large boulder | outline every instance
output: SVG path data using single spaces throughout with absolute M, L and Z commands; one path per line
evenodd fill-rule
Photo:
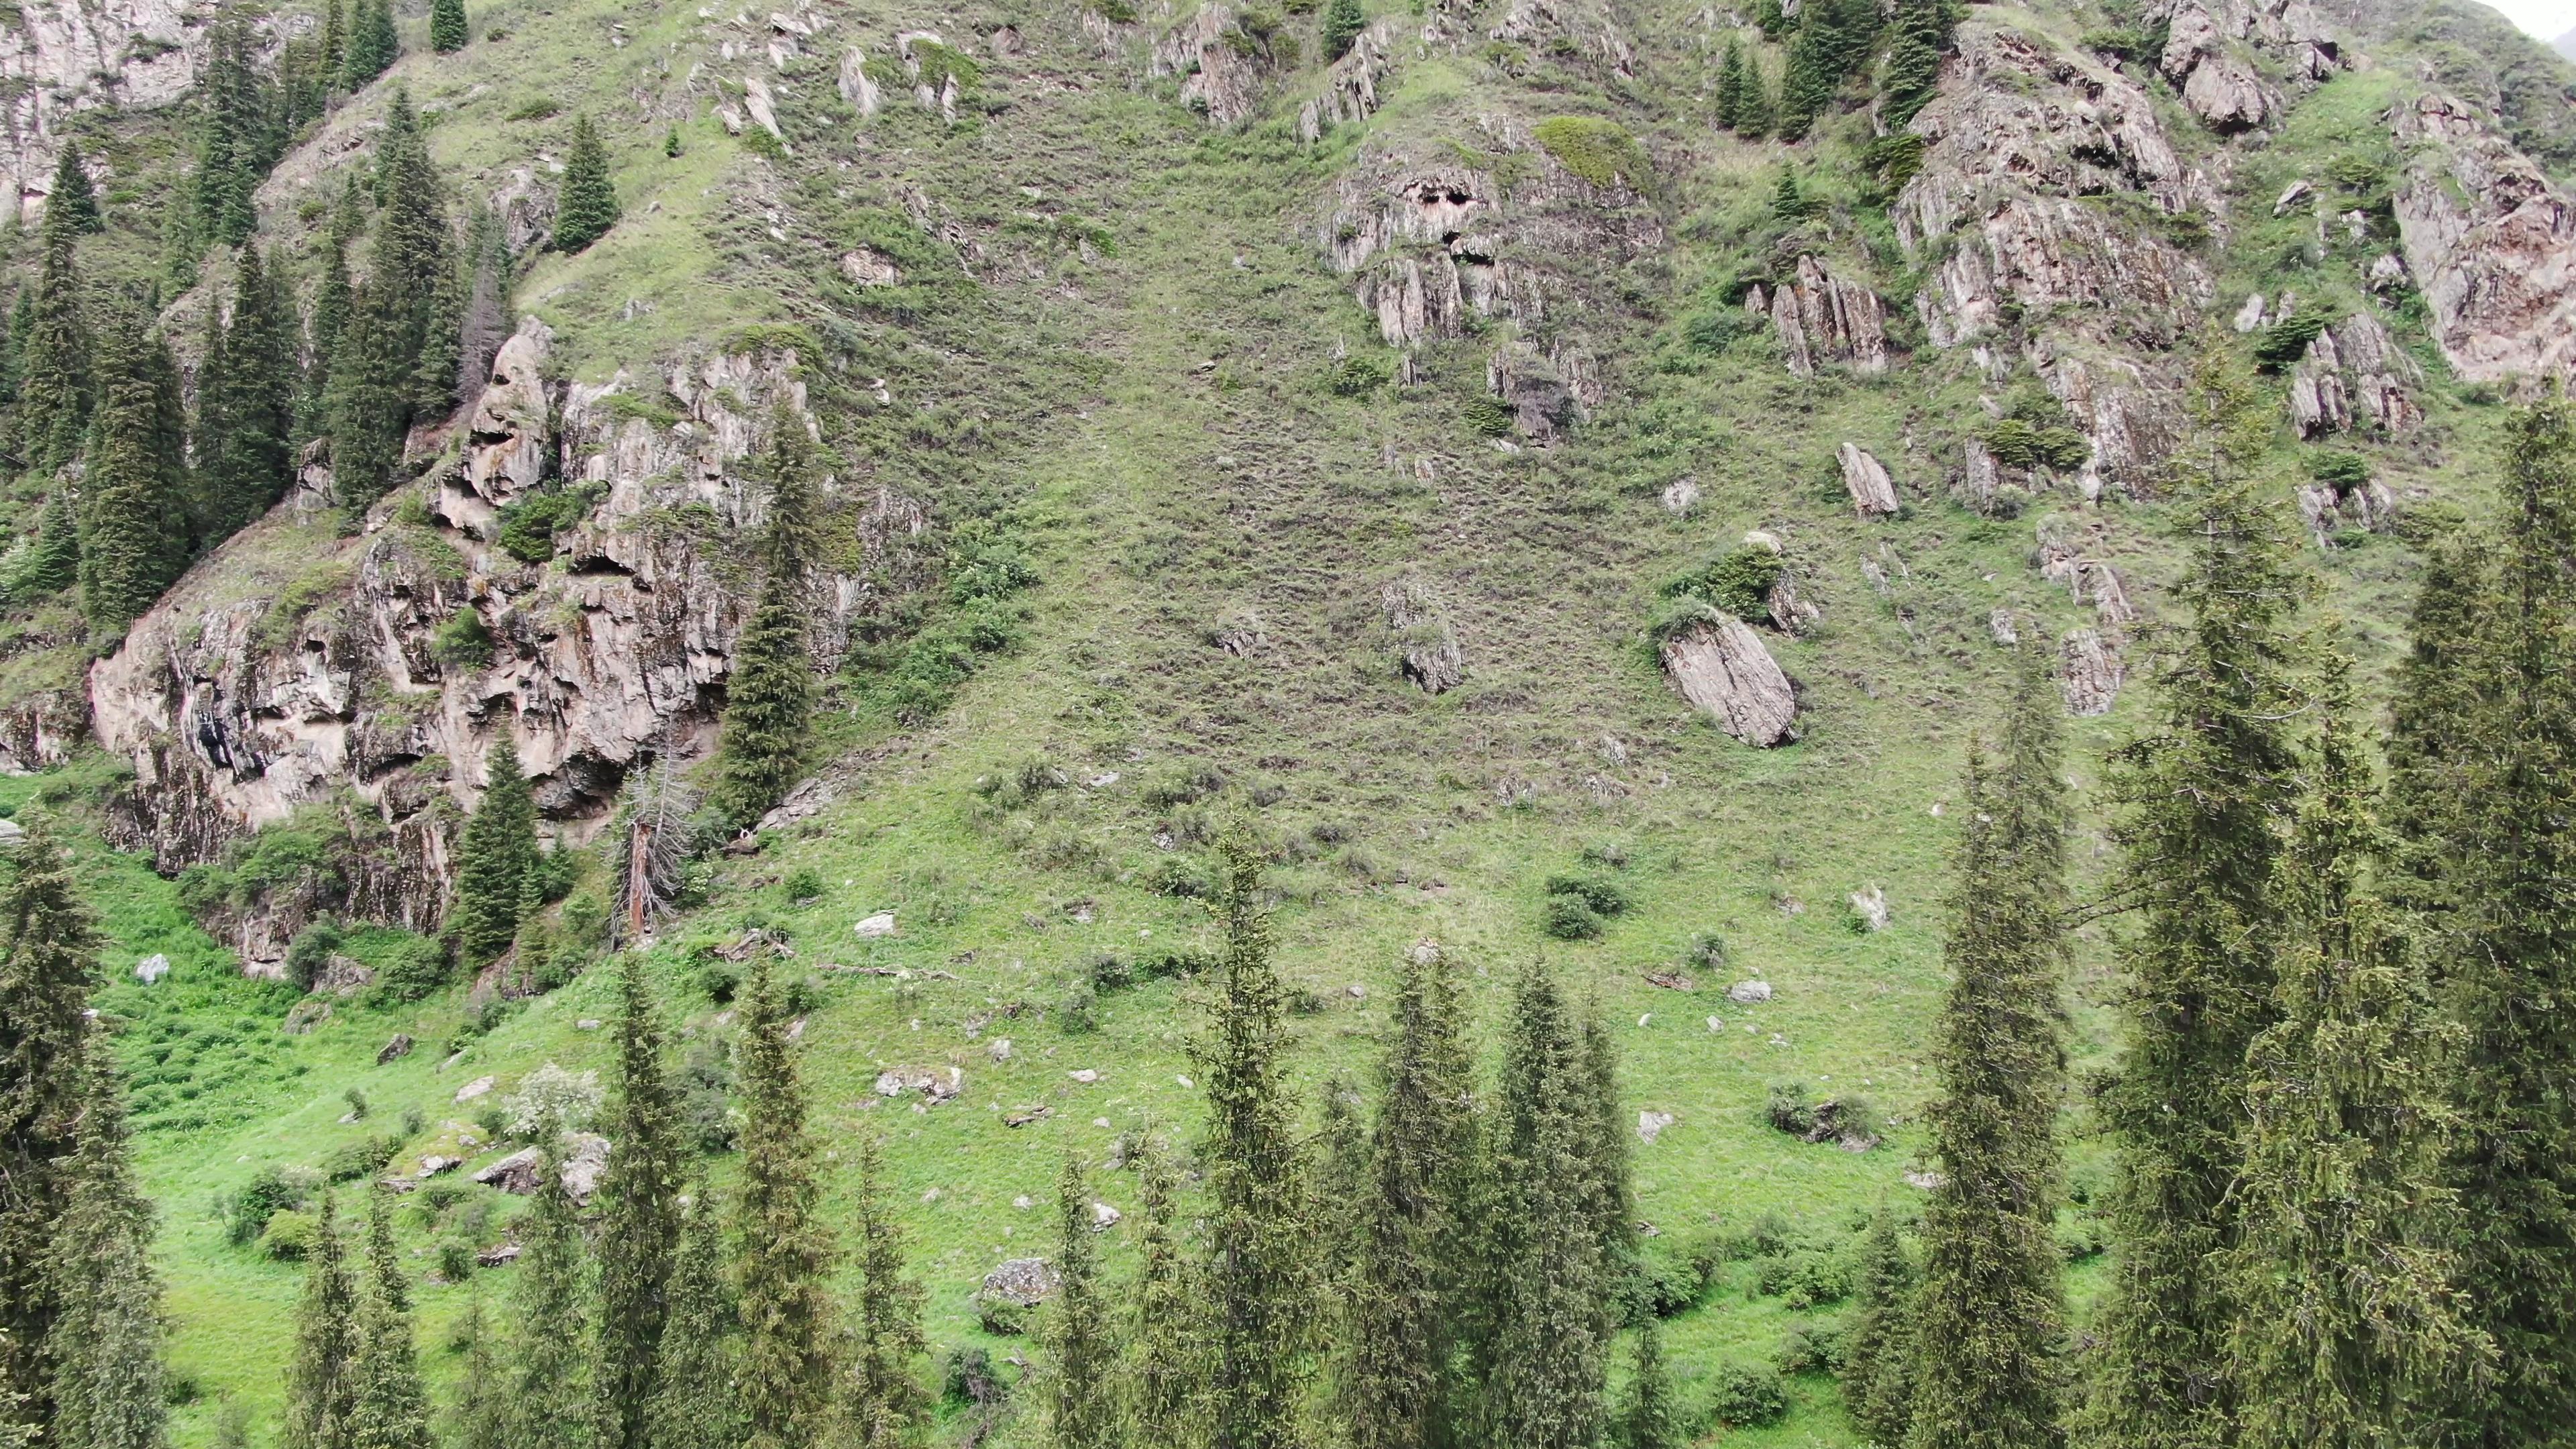
M 1749 744 L 1767 747 L 1794 739 L 1795 695 L 1790 683 L 1752 627 L 1737 618 L 1719 617 L 1688 626 L 1667 639 L 1660 650 L 1664 671 L 1686 700 L 1711 716 L 1728 733 Z
M 1899 511 L 1900 503 L 1893 481 L 1885 467 L 1873 453 L 1847 441 L 1839 447 L 1837 458 L 1843 481 L 1858 516 L 1864 520 L 1891 516 Z
M 2406 263 L 2432 313 L 2432 335 L 2455 372 L 2472 381 L 2497 381 L 2515 373 L 2567 377 L 2576 372 L 2576 207 L 2533 161 L 2496 132 L 2470 104 L 2448 95 L 2429 94 L 2391 109 L 2391 124 L 2408 165 L 2393 202 Z

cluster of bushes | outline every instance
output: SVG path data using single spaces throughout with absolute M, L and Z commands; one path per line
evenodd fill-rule
M 1542 926 L 1548 936 L 1561 940 L 1595 940 L 1603 933 L 1607 918 L 1621 914 L 1631 905 L 1626 891 L 1616 881 L 1596 874 L 1560 874 L 1549 877 L 1546 883 L 1547 901 L 1543 911 Z
M 1756 544 L 1746 544 L 1725 552 L 1680 577 L 1667 581 L 1658 592 L 1666 599 L 1685 599 L 1702 601 L 1717 610 L 1748 621 L 1766 621 L 1769 617 L 1769 595 L 1786 567 L 1780 553 Z
M 2262 371 L 2277 372 L 2297 362 L 2330 323 L 2323 311 L 2308 311 L 2270 325 L 2257 334 L 2254 346 L 2254 358 Z
M 1765 1117 L 1771 1127 L 1809 1143 L 1836 1141 L 1848 1144 L 1876 1142 L 1879 1124 L 1874 1106 L 1864 1098 L 1850 1097 L 1810 1100 L 1802 1082 L 1773 1083 L 1766 1094 Z
M 593 484 L 575 487 L 559 486 L 545 489 L 499 510 L 497 542 L 505 552 L 527 564 L 542 564 L 554 557 L 556 536 L 588 516 L 606 490 L 604 485 Z
M 1016 548 L 986 525 L 962 531 L 949 557 L 947 601 L 951 610 L 903 640 L 851 651 L 851 663 L 867 673 L 867 687 L 883 708 L 903 722 L 918 722 L 937 715 L 987 659 L 1014 648 L 1022 635 L 1021 621 L 1006 604 L 1010 596 L 1036 582 L 1036 573 Z
M 2081 431 L 2059 420 L 2040 422 L 2019 414 L 1993 420 L 1980 434 L 1989 453 L 2002 465 L 2024 470 L 2046 468 L 2063 471 L 2081 467 L 2091 454 L 2091 443 Z

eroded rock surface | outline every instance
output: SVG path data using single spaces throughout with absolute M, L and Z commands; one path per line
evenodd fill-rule
M 157 109 L 179 100 L 190 89 L 205 58 L 212 8 L 182 0 L 33 0 L 0 13 L 0 168 L 14 185 L 8 199 L 9 215 L 23 221 L 40 215 L 50 191 L 65 125 L 72 114 L 104 107 L 126 110 Z
M 2568 377 L 2576 368 L 2576 206 L 2470 104 L 2452 96 L 2429 94 L 2394 108 L 2390 119 L 2401 148 L 2412 152 L 2393 202 L 2406 262 L 2433 314 L 2433 337 L 2454 370 L 2469 380 L 2496 381 L 2515 373 Z
M 1748 744 L 1768 747 L 1794 738 L 1795 698 L 1793 689 L 1756 632 L 1741 620 L 1722 618 L 1696 624 L 1665 641 L 1660 652 L 1666 674 L 1688 701 L 1713 717 L 1724 730 Z

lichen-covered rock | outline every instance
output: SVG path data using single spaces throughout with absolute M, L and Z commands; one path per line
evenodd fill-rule
M 42 213 L 71 115 L 95 109 L 146 110 L 168 106 L 188 93 L 205 58 L 213 7 L 182 0 L 31 0 L 0 10 L 0 170 L 13 184 L 6 211 L 13 221 L 31 220 Z
M 1788 680 L 1753 629 L 1739 619 L 1717 618 L 1693 625 L 1664 641 L 1660 653 L 1665 672 L 1687 701 L 1707 713 L 1729 734 L 1749 744 L 1768 747 L 1794 738 L 1795 694 Z
M 2112 708 L 2124 679 L 2124 669 L 2114 644 L 2093 628 L 2079 628 L 2066 633 L 2061 645 L 2060 687 L 2069 712 L 2078 717 L 2103 715 Z
M 2397 509 L 2395 497 L 2385 485 L 2374 479 L 2357 484 L 2341 484 L 2320 480 L 2300 486 L 2296 491 L 2297 504 L 2319 548 L 2333 546 L 2335 535 L 2348 529 L 2376 532 L 2386 531 L 2395 520 Z
M 2382 435 L 2405 432 L 2423 420 L 2416 393 L 2423 381 L 2421 367 L 2400 348 L 2378 319 L 2364 310 L 2328 327 L 2310 345 L 2291 373 L 2287 400 L 2293 425 L 2304 439 L 2347 430 L 2360 420 Z
M 1365 28 L 1354 40 L 1350 50 L 1332 64 L 1327 73 L 1325 93 L 1304 103 L 1298 122 L 1300 137 L 1311 143 L 1332 127 L 1360 123 L 1379 110 L 1379 85 L 1392 67 L 1398 41 L 1394 21 L 1382 17 Z
M 1771 296 L 1770 313 L 1791 371 L 1801 376 L 1812 376 L 1819 361 L 1843 363 L 1862 375 L 1884 374 L 1889 362 L 1882 303 L 1873 290 L 1840 277 L 1825 262 L 1811 255 L 1800 256 L 1793 275 Z
M 1439 695 L 1464 683 L 1463 654 L 1456 634 L 1431 584 L 1417 575 L 1409 574 L 1386 585 L 1381 592 L 1381 604 L 1396 645 L 1401 673 L 1427 694 Z
M 1544 356 L 1528 342 L 1514 341 L 1495 351 L 1488 363 L 1488 390 L 1509 409 L 1516 429 L 1534 441 L 1546 444 L 1584 417 L 1584 405 L 1579 392 L 1579 378 L 1568 375 L 1564 355 Z
M 2516 373 L 2569 377 L 2576 369 L 2576 205 L 2465 100 L 2430 93 L 2391 110 L 2392 128 L 2409 161 L 2393 202 L 2406 262 L 2433 314 L 2433 337 L 2456 373 L 2469 380 L 2494 381 Z
M 1900 504 L 1893 481 L 1886 468 L 1874 454 L 1847 441 L 1838 448 L 1837 459 L 1845 487 L 1860 518 L 1867 519 L 1891 516 L 1899 511 Z

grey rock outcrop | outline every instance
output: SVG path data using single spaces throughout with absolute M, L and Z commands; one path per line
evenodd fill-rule
M 2061 645 L 2060 686 L 2069 713 L 2081 717 L 2102 715 L 2110 710 L 2124 681 L 2124 669 L 2114 644 L 2106 640 L 2102 632 L 2087 627 L 2069 631 Z
M 1856 514 L 1863 520 L 1891 516 L 1899 511 L 1900 503 L 1893 481 L 1885 467 L 1873 453 L 1847 441 L 1838 448 L 1837 459 L 1844 485 L 1853 503 Z
M 1770 316 L 1792 373 L 1813 376 L 1819 362 L 1846 363 L 1858 374 L 1874 376 L 1885 373 L 1889 361 L 1882 303 L 1873 290 L 1838 276 L 1826 263 L 1811 255 L 1801 255 L 1791 279 L 1782 283 L 1770 299 Z
M 147 110 L 171 105 L 188 93 L 203 62 L 214 8 L 181 0 L 32 0 L 0 11 L 0 172 L 12 182 L 8 216 L 21 222 L 42 214 L 60 154 L 61 138 L 71 115 L 96 109 Z
M 1394 21 L 1382 18 L 1368 25 L 1354 40 L 1350 49 L 1328 69 L 1324 94 L 1303 103 L 1298 124 L 1300 137 L 1312 144 L 1332 127 L 1362 123 L 1380 107 L 1379 86 L 1392 68 L 1398 42 Z
M 1458 638 L 1434 589 L 1421 576 L 1409 574 L 1384 586 L 1380 601 L 1395 642 L 1402 674 L 1426 694 L 1439 695 L 1464 683 L 1463 655 Z
M 2576 205 L 2469 103 L 2448 95 L 2428 94 L 2391 110 L 2392 129 L 2409 160 L 2393 201 L 2406 263 L 2432 312 L 2434 339 L 2455 372 L 2471 381 L 2497 381 L 2516 373 L 2567 377 L 2576 371 Z
M 1717 618 L 1692 625 L 1665 641 L 1660 652 L 1665 672 L 1686 700 L 1712 717 L 1729 734 L 1749 744 L 1768 747 L 1794 738 L 1795 698 L 1793 688 L 1754 630 L 1739 619 Z
M 1179 77 L 1182 103 L 1203 111 L 1213 125 L 1230 128 L 1249 118 L 1258 105 L 1264 88 L 1257 60 L 1229 40 L 1237 19 L 1235 8 L 1223 0 L 1210 0 L 1160 37 L 1153 46 L 1151 65 L 1155 77 Z
M 2406 432 L 2423 420 L 2417 393 L 2423 382 L 2422 368 L 2402 350 L 2375 316 L 2360 311 L 2327 328 L 2311 344 L 2291 372 L 2288 401 L 2292 422 L 2304 439 L 2365 425 L 2382 436 Z

